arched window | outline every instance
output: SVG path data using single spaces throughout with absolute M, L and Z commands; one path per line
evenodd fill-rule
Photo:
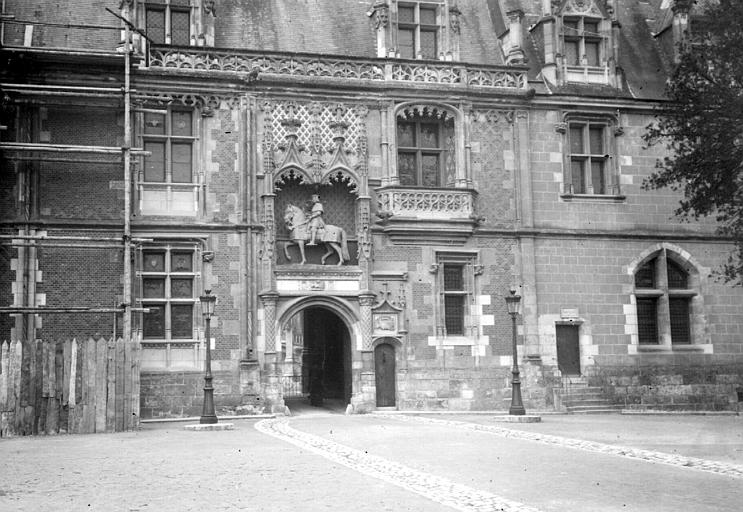
M 698 294 L 693 273 L 693 267 L 681 261 L 679 257 L 671 252 L 664 249 L 648 259 L 637 268 L 634 275 L 634 283 L 637 313 L 637 323 L 638 343 L 647 345 L 658 344 L 692 344 L 692 298 Z
M 434 107 L 417 106 L 400 110 L 397 116 L 396 127 L 397 155 L 397 168 L 399 184 L 403 186 L 412 186 L 434 188 L 453 186 L 456 178 L 455 145 L 456 139 L 454 117 L 448 112 Z

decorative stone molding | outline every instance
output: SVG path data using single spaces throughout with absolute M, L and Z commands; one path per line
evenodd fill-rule
M 435 83 L 455 87 L 482 87 L 525 91 L 528 87 L 526 70 L 503 66 L 472 65 L 452 62 L 415 62 L 384 58 L 372 59 L 355 58 L 346 56 L 321 56 L 306 54 L 278 55 L 247 51 L 219 52 L 204 48 L 177 49 L 163 46 L 150 48 L 150 67 L 172 69 L 191 73 L 206 72 L 221 72 L 243 76 L 248 79 L 257 73 L 272 75 L 312 78 L 317 81 L 357 80 L 387 82 Z
M 379 1 L 374 4 L 372 8 L 373 10 L 373 14 L 374 24 L 376 29 L 385 28 L 389 25 L 389 7 L 385 1 Z
M 459 34 L 461 29 L 460 22 L 460 17 L 462 13 L 456 5 L 454 5 L 449 8 L 449 16 L 450 30 L 455 34 Z
M 228 95 L 170 94 L 140 90 L 138 95 L 133 95 L 133 104 L 138 105 L 150 104 L 167 105 L 178 104 L 185 107 L 194 108 L 210 111 L 218 110 L 223 103 L 230 108 L 238 108 L 240 103 L 240 95 Z
M 203 9 L 204 13 L 213 17 L 216 17 L 215 2 L 215 0 L 203 0 Z
M 395 216 L 406 216 L 447 219 L 465 219 L 469 220 L 474 210 L 474 203 L 473 192 L 469 190 L 427 190 L 407 189 L 395 187 L 394 189 L 380 190 L 377 196 L 379 210 L 389 212 Z
M 554 127 L 556 132 L 560 134 L 563 134 L 567 133 L 568 124 L 565 122 L 559 122 L 561 123 L 556 123 Z
M 514 110 L 499 110 L 489 109 L 487 110 L 480 110 L 473 112 L 472 116 L 475 121 L 495 124 L 499 122 L 504 121 L 509 124 L 512 124 L 514 120 Z

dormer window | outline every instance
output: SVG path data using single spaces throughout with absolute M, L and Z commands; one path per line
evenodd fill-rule
M 377 35 L 377 57 L 389 58 L 440 60 L 459 60 L 460 19 L 463 14 L 457 7 L 444 0 L 376 0 L 369 14 Z
M 437 59 L 439 52 L 439 32 L 438 9 L 437 4 L 421 3 L 414 3 L 406 4 L 400 3 L 398 7 L 398 19 L 397 32 L 399 57 L 411 59 L 419 58 L 426 59 Z
M 168 44 L 186 46 L 191 43 L 191 13 L 189 0 L 161 0 L 156 2 L 147 2 L 145 6 L 145 25 L 148 38 L 155 44 Z
M 564 55 L 565 61 L 568 66 L 590 66 L 597 67 L 602 65 L 602 36 L 599 30 L 600 20 L 591 18 L 581 17 L 566 17 L 563 19 L 564 39 Z

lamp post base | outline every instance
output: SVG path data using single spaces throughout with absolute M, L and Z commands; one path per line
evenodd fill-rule
M 526 414 L 525 408 L 522 406 L 511 406 L 509 409 L 509 415 L 517 415 L 521 416 Z
M 200 416 L 200 424 L 213 424 L 218 422 L 218 419 L 215 413 L 213 398 L 213 389 L 211 386 L 211 376 L 207 377 L 207 384 L 204 388 L 204 399 L 201 418 Z

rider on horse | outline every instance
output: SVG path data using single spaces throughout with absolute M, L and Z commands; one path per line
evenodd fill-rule
M 310 241 L 307 245 L 311 246 L 316 245 L 316 239 L 320 230 L 324 229 L 325 225 L 323 218 L 324 211 L 323 206 L 319 199 L 319 195 L 313 193 L 312 198 L 313 205 L 311 209 L 310 218 L 308 222 L 311 233 Z

